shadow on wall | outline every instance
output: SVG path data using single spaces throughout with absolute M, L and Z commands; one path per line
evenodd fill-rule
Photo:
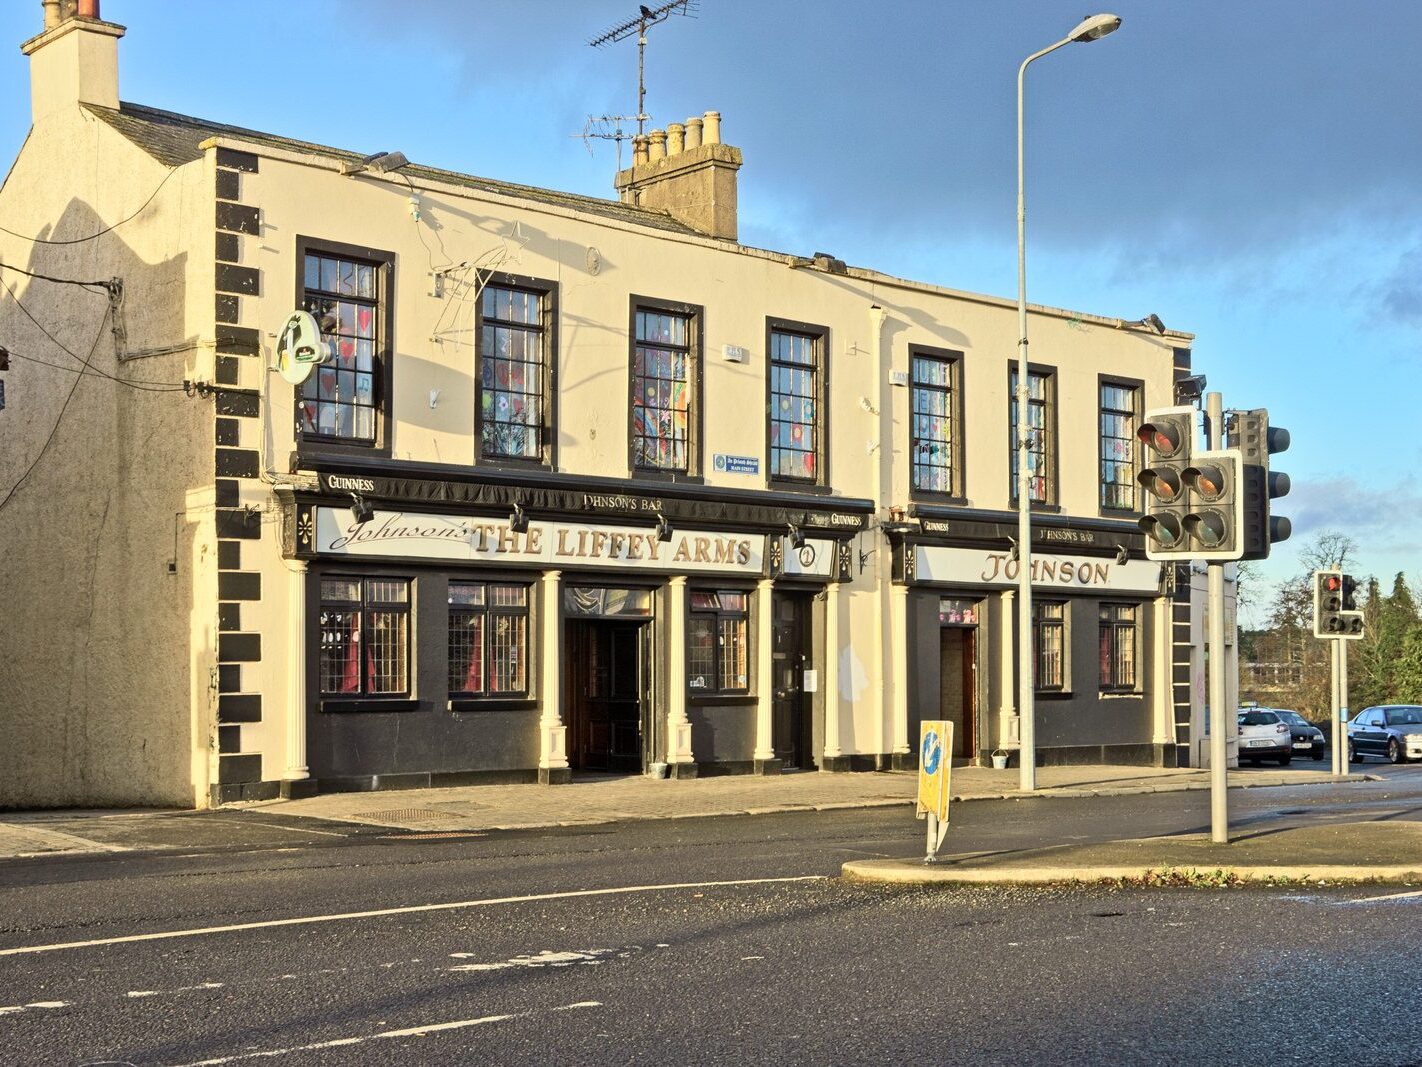
M 30 246 L 26 269 L 63 278 L 123 280 L 122 341 L 111 330 L 106 294 L 0 271 L 9 293 L 0 293 L 0 329 L 13 355 L 2 422 L 7 445 L 0 453 L 0 499 L 25 477 L 0 511 L 4 566 L 0 568 L 0 736 L 0 807 L 193 803 L 190 634 L 196 521 L 188 490 L 212 489 L 213 401 L 187 397 L 180 387 L 194 341 L 187 335 L 187 255 L 146 260 L 114 232 L 91 243 Z M 75 200 L 51 230 L 67 239 L 96 233 L 108 225 L 84 202 Z M 129 352 L 185 345 L 190 350 L 119 360 L 120 344 Z M 211 491 L 196 496 L 210 510 Z

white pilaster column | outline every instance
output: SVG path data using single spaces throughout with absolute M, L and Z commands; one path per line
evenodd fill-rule
M 773 737 L 774 691 L 776 680 L 774 676 L 773 643 L 774 622 L 772 596 L 773 582 L 767 579 L 759 582 L 757 589 L 757 678 L 758 694 L 756 728 L 756 745 L 753 758 L 758 762 L 774 760 Z
M 687 765 L 694 766 L 690 723 L 687 708 L 687 577 L 674 575 L 669 581 L 669 617 L 667 626 L 669 657 L 667 731 L 667 761 L 674 776 L 681 774 L 678 768 Z
M 840 711 L 840 666 L 841 644 L 840 607 L 840 583 L 832 582 L 826 587 L 825 610 L 825 651 L 822 687 L 825 719 L 823 756 L 826 760 L 840 757 L 842 753 Z
M 545 784 L 568 782 L 570 775 L 567 753 L 566 728 L 561 717 L 562 681 L 562 615 L 560 571 L 544 572 L 542 579 L 541 623 L 542 637 L 541 644 L 539 781 Z
M 307 562 L 287 561 L 288 575 L 288 611 L 289 615 L 287 692 L 286 763 L 282 778 L 288 782 L 304 781 L 310 778 L 307 762 L 307 700 L 306 689 L 307 645 L 306 590 Z
M 1020 747 L 1020 722 L 1015 703 L 1016 686 L 1014 668 L 1015 659 L 1013 651 L 1016 647 L 1014 632 L 1016 590 L 1010 588 L 1001 590 L 1000 601 L 999 681 L 1000 707 L 998 747 L 1004 749 Z
M 895 584 L 891 591 L 891 674 L 893 679 L 891 712 L 892 718 L 893 756 L 897 758 L 907 756 L 911 751 L 908 733 L 908 651 L 907 647 L 909 588 L 906 584 Z
M 1151 680 L 1154 727 L 1154 742 L 1164 748 L 1174 748 L 1174 717 L 1172 673 L 1171 664 L 1173 633 L 1171 599 L 1163 596 L 1156 598 L 1152 607 L 1154 638 L 1152 645 L 1152 665 Z

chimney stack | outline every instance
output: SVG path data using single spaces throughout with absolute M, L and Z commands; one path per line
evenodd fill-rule
M 647 137 L 634 139 L 633 166 L 617 174 L 615 184 L 623 203 L 664 211 L 687 226 L 709 236 L 737 240 L 737 173 L 742 163 L 741 150 L 721 143 L 719 111 L 708 111 L 700 118 L 689 118 L 685 124 L 671 123 L 666 130 L 651 130 Z
M 86 103 L 116 109 L 119 105 L 117 41 L 126 32 L 123 26 L 101 20 L 100 0 L 41 0 L 44 30 L 21 46 L 22 53 L 30 58 L 32 119 L 36 123 L 54 114 Z

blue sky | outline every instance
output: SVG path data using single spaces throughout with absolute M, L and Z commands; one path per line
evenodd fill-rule
M 1361 545 L 1355 572 L 1422 577 L 1422 552 L 1411 525 L 1422 516 L 1422 490 L 1414 479 L 1395 486 L 1389 470 L 1422 467 L 1422 438 L 1387 428 L 1412 426 L 1422 367 L 1422 69 L 1413 56 L 1422 31 L 1418 0 L 1249 0 L 1113 0 L 1123 28 L 1102 42 L 1066 47 L 1032 67 L 1028 88 L 1029 292 L 1032 301 L 1132 319 L 1156 312 L 1168 325 L 1198 333 L 1194 360 L 1231 407 L 1266 406 L 1295 442 L 1276 465 L 1290 473 L 1295 490 L 1276 510 L 1293 517 L 1295 538 L 1262 567 L 1272 579 L 1296 569 L 1292 550 L 1320 529 L 1348 532 Z M 741 240 L 798 254 L 824 250 L 853 263 L 963 289 L 1015 294 L 1014 78 L 1021 58 L 1060 37 L 1088 11 L 1080 0 L 946 0 L 878 5 L 841 1 L 700 0 L 697 17 L 672 19 L 650 33 L 647 107 L 659 125 L 718 108 L 727 141 L 742 148 Z M 358 150 L 400 149 L 417 161 L 530 184 L 612 196 L 613 146 L 575 139 L 587 116 L 635 111 L 635 42 L 590 49 L 587 40 L 637 12 L 633 0 L 276 0 L 183 4 L 162 0 L 103 0 L 103 16 L 130 27 L 119 54 L 124 99 Z M 0 29 L 12 47 L 0 64 L 0 158 L 13 158 L 28 128 L 27 65 L 16 46 L 40 26 L 40 0 L 7 0 Z

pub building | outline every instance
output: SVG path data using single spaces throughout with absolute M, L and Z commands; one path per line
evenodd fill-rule
M 305 656 L 306 753 L 310 779 L 326 790 L 525 780 L 565 782 L 576 769 L 676 777 L 816 768 L 825 751 L 825 714 L 817 678 L 822 669 L 824 612 L 838 610 L 837 583 L 848 578 L 851 538 L 865 529 L 873 505 L 867 500 L 806 501 L 767 494 L 691 492 L 673 485 L 654 495 L 572 479 L 508 480 L 426 478 L 407 468 L 389 476 L 321 470 L 316 489 L 285 498 L 286 555 L 306 564 L 304 621 L 292 630 L 311 637 Z
M 923 718 L 953 718 L 960 760 L 1017 754 L 1015 700 L 1015 301 L 740 242 L 737 215 L 740 150 L 722 141 L 718 111 L 649 132 L 605 199 L 519 185 L 413 163 L 400 153 L 334 148 L 119 100 L 119 27 L 89 3 L 34 4 L 38 35 L 28 40 L 33 128 L 0 192 L 0 260 L 49 277 L 113 279 L 107 300 L 20 275 L 15 294 L 54 337 L 111 377 L 80 382 L 11 301 L 0 306 L 11 365 L 0 486 L 25 482 L 0 511 L 0 599 L 26 611 L 0 613 L 0 805 L 206 805 L 330 791 L 509 781 L 561 782 L 578 773 L 693 775 L 911 769 Z M 1032 306 L 1029 399 L 1037 735 L 1042 762 L 1191 763 L 1200 707 L 1189 681 L 1201 663 L 1191 578 L 1142 559 L 1136 428 L 1145 409 L 1173 404 L 1191 373 L 1191 335 L 1145 320 Z M 19 402 L 64 420 L 15 416 Z

